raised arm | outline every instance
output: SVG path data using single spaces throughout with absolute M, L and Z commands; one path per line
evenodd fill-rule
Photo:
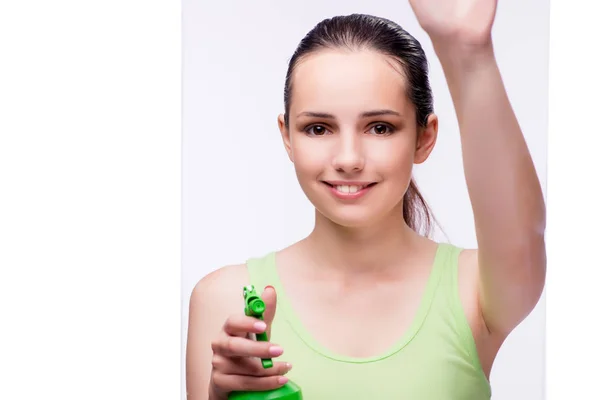
M 483 317 L 489 331 L 506 334 L 525 318 L 537 303 L 544 287 L 546 266 L 545 243 L 545 206 L 539 181 L 529 151 L 505 90 L 494 54 L 491 35 L 497 0 L 410 0 L 414 10 L 422 26 L 429 34 L 444 71 L 458 118 L 467 186 L 474 214 L 478 251 L 473 259 L 478 265 L 479 299 Z

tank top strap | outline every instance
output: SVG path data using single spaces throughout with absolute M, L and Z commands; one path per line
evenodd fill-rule
M 446 315 L 451 316 L 458 325 L 462 325 L 466 321 L 460 297 L 459 290 L 458 274 L 459 270 L 459 258 L 461 253 L 464 249 L 454 245 L 448 244 L 444 244 L 446 255 L 442 266 L 441 266 L 439 291 L 436 294 L 435 305 L 438 310 Z
M 447 276 L 452 273 L 453 266 L 456 256 L 457 248 L 451 244 L 445 243 L 438 243 L 438 246 L 429 278 L 428 286 L 423 296 L 422 301 L 432 307 L 435 300 L 441 296 L 445 296 L 446 286 L 450 278 Z
M 448 249 L 448 253 L 441 279 L 440 291 L 439 295 L 443 300 L 443 304 L 455 319 L 463 325 L 467 322 L 460 296 L 459 287 L 459 259 L 460 255 L 464 249 L 453 245 L 446 245 Z
M 472 367 L 476 372 L 486 382 L 488 382 L 480 363 L 475 341 L 461 299 L 459 285 L 459 257 L 464 249 L 453 245 L 446 245 L 448 248 L 448 255 L 443 273 L 441 279 L 440 289 L 434 302 L 435 314 L 446 320 L 446 328 L 451 327 L 456 336 L 458 342 L 458 346 L 466 353 L 466 357 L 470 362 Z
M 250 258 L 246 261 L 247 269 L 249 274 L 250 284 L 254 285 L 259 293 L 267 286 L 274 286 L 277 279 L 277 274 L 275 262 L 275 252 L 271 252 L 261 257 Z

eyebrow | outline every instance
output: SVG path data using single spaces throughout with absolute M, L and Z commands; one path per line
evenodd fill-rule
M 401 117 L 402 115 L 395 111 L 387 109 L 381 109 L 379 110 L 373 110 L 364 112 L 360 114 L 360 118 L 366 118 L 378 116 L 390 115 L 397 116 Z M 336 119 L 332 114 L 326 113 L 306 111 L 299 113 L 297 117 L 305 116 L 310 117 L 328 119 Z

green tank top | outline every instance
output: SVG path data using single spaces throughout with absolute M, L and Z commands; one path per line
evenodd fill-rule
M 271 337 L 285 349 L 285 359 L 294 364 L 287 376 L 301 387 L 304 399 L 309 400 L 392 400 L 396 399 L 417 400 L 479 400 L 491 398 L 491 388 L 480 365 L 473 337 L 459 297 L 457 268 L 460 249 L 448 244 L 439 244 L 435 259 L 422 299 L 415 317 L 407 330 L 386 353 L 370 358 L 353 358 L 335 354 L 321 345 L 306 331 L 287 298 L 277 273 L 274 252 L 259 258 L 254 258 L 247 261 L 251 284 L 255 285 L 260 292 L 267 285 L 274 286 L 278 294 L 277 312 L 272 326 Z

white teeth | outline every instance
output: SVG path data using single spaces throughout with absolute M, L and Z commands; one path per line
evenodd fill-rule
M 337 191 L 344 193 L 355 193 L 364 188 L 366 186 L 354 186 L 344 185 L 340 185 L 335 187 Z

